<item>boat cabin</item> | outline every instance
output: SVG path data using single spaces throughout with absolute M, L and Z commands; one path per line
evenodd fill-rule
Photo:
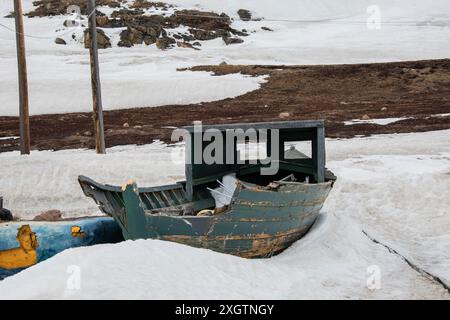
M 298 121 L 234 124 L 220 125 L 197 125 L 184 127 L 189 136 L 186 140 L 186 166 L 185 173 L 186 177 L 185 188 L 188 199 L 192 200 L 194 194 L 207 188 L 217 187 L 218 181 L 228 174 L 235 174 L 238 180 L 262 186 L 267 185 L 271 182 L 288 178 L 294 181 L 314 183 L 322 183 L 326 180 L 325 159 L 325 142 L 324 121 L 318 120 L 316 121 Z M 298 150 L 298 145 L 309 147 L 309 153 Z

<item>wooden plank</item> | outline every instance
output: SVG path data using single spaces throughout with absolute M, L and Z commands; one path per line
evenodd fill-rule
M 325 180 L 325 156 L 326 158 L 325 151 L 325 131 L 324 127 L 318 127 L 316 131 L 316 162 L 317 178 L 317 182 L 322 184 Z

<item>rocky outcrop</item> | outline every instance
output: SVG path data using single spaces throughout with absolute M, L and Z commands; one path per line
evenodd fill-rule
M 81 14 L 87 14 L 87 0 L 40 0 L 32 2 L 36 9 L 26 14 L 27 16 L 32 17 L 39 17 L 59 15 L 68 13 L 68 8 L 72 5 L 78 6 L 80 8 Z M 96 0 L 96 4 L 99 6 L 108 6 L 114 8 L 120 7 L 121 0 Z
M 231 27 L 231 18 L 224 13 L 219 14 L 214 12 L 195 10 L 176 10 L 172 15 L 157 14 L 149 15 L 147 8 L 155 8 L 166 11 L 175 6 L 160 2 L 156 2 L 145 0 L 135 0 L 130 4 L 123 0 L 97 0 L 97 5 L 106 5 L 116 9 L 108 16 L 97 10 L 96 15 L 96 25 L 106 31 L 110 28 L 125 28 L 120 34 L 120 41 L 116 44 L 121 47 L 130 47 L 143 44 L 150 45 L 154 44 L 163 51 L 176 45 L 186 48 L 193 48 L 192 42 L 196 42 L 196 48 L 202 45 L 198 42 L 222 38 L 227 45 L 244 42 L 240 37 L 248 35 L 246 31 L 237 30 Z M 48 16 L 67 13 L 67 8 L 71 5 L 76 5 L 80 7 L 82 15 L 86 15 L 86 0 L 40 0 L 34 2 L 36 9 L 27 15 L 32 16 Z M 99 48 L 111 48 L 111 41 L 102 29 L 97 29 Z M 85 47 L 89 46 L 89 36 L 85 31 Z M 180 27 L 188 27 L 187 31 L 176 31 Z M 63 39 L 54 41 L 63 45 Z M 244 18 L 249 15 L 242 12 Z M 65 27 L 74 27 L 65 23 Z M 87 23 L 83 23 L 83 27 L 87 27 Z
M 138 8 L 143 9 L 152 8 L 152 7 L 160 9 L 163 11 L 167 11 L 167 9 L 172 7 L 174 6 L 163 2 L 156 2 L 144 0 L 135 0 L 131 6 L 133 8 Z
M 177 46 L 183 48 L 188 48 L 196 50 L 200 50 L 200 49 L 193 46 L 195 45 L 187 42 L 177 42 Z
M 164 32 L 161 26 L 152 23 L 145 25 L 131 25 L 127 27 L 127 29 L 122 31 L 120 35 L 120 40 L 118 45 L 122 47 L 130 47 L 136 44 L 140 44 L 144 43 L 148 45 L 155 43 L 160 35 Z
M 164 50 L 166 50 L 172 47 L 176 43 L 175 39 L 168 37 L 161 37 L 163 38 L 158 38 L 156 41 L 156 45 L 159 49 Z
M 66 45 L 66 41 L 63 39 L 58 37 L 55 39 L 55 43 L 58 44 L 62 45 Z
M 104 49 L 109 48 L 111 47 L 111 43 L 109 37 L 107 36 L 106 35 L 104 31 L 100 29 L 97 29 L 97 44 L 99 49 Z M 90 38 L 90 34 L 88 29 L 85 29 L 84 34 L 84 44 L 85 48 L 89 48 L 91 39 Z
M 224 36 L 222 38 L 226 45 L 237 44 L 242 43 L 245 41 L 240 38 L 236 37 Z
M 104 27 L 108 25 L 109 25 L 110 22 L 108 17 L 106 16 L 96 16 L 96 26 L 99 27 Z
M 229 17 L 225 14 L 218 14 L 211 12 L 205 12 L 194 10 L 184 10 L 176 11 L 173 15 L 166 17 L 159 15 L 145 16 L 140 8 L 135 6 L 135 9 L 122 9 L 114 11 L 111 16 L 114 20 L 110 20 L 110 24 L 113 21 L 115 26 L 128 27 L 121 34 L 121 39 L 118 45 L 128 47 L 138 44 L 151 44 L 156 43 L 157 39 L 161 37 L 159 48 L 167 49 L 178 40 L 183 40 L 183 43 L 194 41 L 205 41 L 223 37 L 231 37 L 232 34 L 243 35 L 241 32 L 230 27 L 231 21 Z M 166 29 L 173 29 L 181 26 L 189 26 L 188 33 L 175 33 L 168 36 Z M 110 27 L 106 23 L 103 27 Z
M 54 210 L 49 210 L 41 213 L 38 215 L 34 217 L 33 221 L 57 221 L 61 220 L 62 216 L 62 212 L 59 210 L 58 210 L 52 209 Z
M 263 26 L 260 28 L 265 31 L 269 31 L 272 32 L 273 30 L 273 29 Z

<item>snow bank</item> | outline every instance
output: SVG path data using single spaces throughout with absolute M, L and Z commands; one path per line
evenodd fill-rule
M 100 299 L 104 298 L 125 299 L 264 299 L 348 298 L 352 299 L 397 298 L 446 298 L 444 290 L 418 275 L 403 262 L 383 248 L 374 244 L 362 235 L 360 228 L 347 218 L 329 212 L 322 215 L 315 227 L 305 238 L 279 256 L 266 260 L 248 260 L 167 242 L 152 240 L 129 241 L 115 245 L 102 245 L 79 249 L 71 249 L 3 281 L 0 285 L 0 299 Z M 382 272 L 382 289 L 373 291 L 367 288 L 367 268 L 376 263 Z M 78 288 L 73 286 L 73 272 L 76 268 L 80 280 Z
M 54 152 L 50 151 L 37 151 L 28 156 L 21 157 L 17 152 L 5 153 L 0 153 L 0 192 L 5 198 L 5 207 L 10 208 L 15 216 L 23 218 L 31 218 L 40 212 L 53 208 L 62 209 L 66 217 L 73 217 L 89 215 L 97 215 L 101 213 L 95 204 L 83 194 L 77 180 L 78 175 L 85 175 L 105 183 L 121 185 L 129 179 L 136 179 L 140 185 L 155 185 L 175 182 L 184 179 L 184 169 L 181 160 L 179 165 L 168 163 L 167 159 L 172 151 L 177 152 L 176 148 L 167 148 L 161 143 L 155 143 L 147 146 L 129 146 L 109 148 L 106 155 L 98 155 L 92 150 L 70 150 Z M 183 152 L 178 152 L 179 158 L 184 156 Z

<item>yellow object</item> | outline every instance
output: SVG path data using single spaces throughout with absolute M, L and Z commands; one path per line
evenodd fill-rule
M 81 229 L 81 227 L 75 225 L 71 227 L 71 233 L 73 237 L 81 238 L 85 236 L 85 234 Z
M 0 251 L 0 268 L 6 269 L 10 269 L 23 268 L 31 266 L 37 263 L 37 254 L 36 249 L 38 248 L 39 244 L 37 240 L 36 235 L 31 229 L 29 225 L 22 225 L 18 230 L 16 238 L 21 246 L 17 248 Z

